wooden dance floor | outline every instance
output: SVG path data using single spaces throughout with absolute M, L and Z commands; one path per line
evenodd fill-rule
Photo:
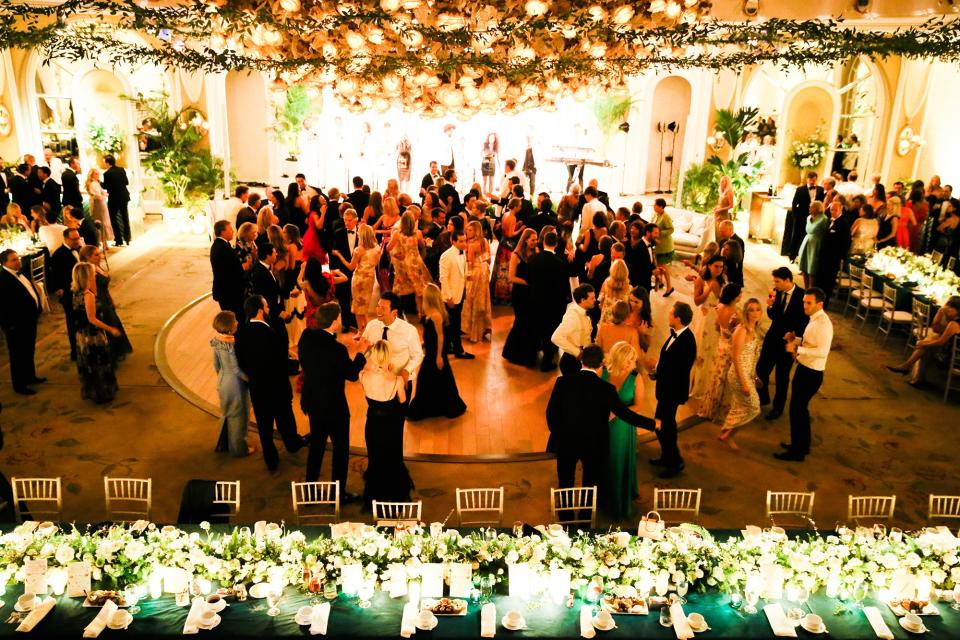
M 494 306 L 493 341 L 474 344 L 464 340 L 465 348 L 478 356 L 473 361 L 451 359 L 460 392 L 468 408 L 464 415 L 453 420 L 442 418 L 406 423 L 404 442 L 405 455 L 412 459 L 452 461 L 461 456 L 463 460 L 524 459 L 543 456 L 548 434 L 544 411 L 558 372 L 543 373 L 506 362 L 499 354 L 514 319 L 510 307 Z M 187 306 L 171 319 L 158 338 L 156 348 L 157 363 L 161 373 L 178 394 L 212 415 L 219 415 L 216 382 L 209 342 L 213 335 L 212 320 L 219 308 L 208 295 Z M 364 428 L 366 405 L 360 384 L 347 383 L 347 395 L 351 412 L 351 447 L 360 452 L 365 451 Z M 652 417 L 654 406 L 654 383 L 647 378 L 643 412 Z M 306 434 L 309 430 L 307 417 L 300 411 L 299 395 L 295 390 L 294 406 L 299 432 Z M 654 295 L 654 318 L 665 318 L 665 300 Z M 654 348 L 658 348 L 666 331 L 665 322 L 660 322 L 654 337 Z M 353 341 L 347 336 L 340 339 L 352 349 Z M 680 420 L 689 414 L 681 407 Z M 641 433 L 641 440 L 649 436 Z

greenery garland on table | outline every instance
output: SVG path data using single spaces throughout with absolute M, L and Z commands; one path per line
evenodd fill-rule
M 39 48 L 48 58 L 101 59 L 134 65 L 154 63 L 209 73 L 248 68 L 276 73 L 281 87 L 304 82 L 334 85 L 340 99 L 357 110 L 386 108 L 392 103 L 430 114 L 453 112 L 468 115 L 480 109 L 508 110 L 551 105 L 560 95 L 621 87 L 626 77 L 651 69 L 706 68 L 727 70 L 770 61 L 785 66 L 830 63 L 855 56 L 960 59 L 960 22 L 944 16 L 890 30 L 857 28 L 836 20 L 792 20 L 775 18 L 730 24 L 708 18 L 707 0 L 645 0 L 624 5 L 621 0 L 596 0 L 592 3 L 533 0 L 437 0 L 429 5 L 421 0 L 325 3 L 294 0 L 186 0 L 166 6 L 132 0 L 69 0 L 52 6 L 8 2 L 0 14 L 0 47 Z M 125 29 L 144 35 L 145 45 L 126 36 Z
M 666 592 L 685 582 L 698 591 L 743 592 L 747 579 L 776 567 L 784 585 L 802 586 L 813 591 L 830 584 L 842 594 L 860 585 L 879 592 L 889 589 L 898 576 L 928 581 L 932 589 L 950 589 L 960 582 L 960 541 L 949 533 L 930 529 L 914 534 L 841 529 L 828 536 L 810 534 L 793 539 L 767 532 L 748 538 L 733 536 L 719 542 L 700 526 L 684 525 L 667 530 L 661 540 L 642 539 L 625 532 L 541 533 L 519 537 L 491 530 L 463 534 L 451 528 L 434 535 L 420 528 L 399 532 L 360 525 L 350 536 L 307 538 L 303 532 L 269 523 L 258 535 L 238 529 L 215 534 L 205 522 L 195 532 L 140 521 L 129 525 L 60 529 L 50 523 L 28 523 L 0 536 L 0 580 L 23 583 L 25 559 L 46 559 L 50 569 L 82 560 L 90 562 L 94 584 L 118 588 L 147 580 L 152 573 L 178 568 L 227 586 L 264 581 L 281 571 L 285 582 L 306 590 L 305 572 L 322 582 L 339 580 L 342 566 L 357 563 L 368 580 L 419 579 L 421 563 L 469 562 L 477 576 L 492 576 L 496 582 L 507 582 L 511 564 L 526 563 L 539 575 L 553 569 L 570 569 L 574 590 L 599 577 L 607 591 L 625 587 Z

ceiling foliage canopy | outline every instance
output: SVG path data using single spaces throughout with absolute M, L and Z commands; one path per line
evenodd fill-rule
M 625 86 L 626 78 L 649 69 L 706 68 L 731 70 L 769 61 L 786 66 L 835 62 L 856 55 L 960 59 L 960 22 L 946 16 L 894 29 L 866 29 L 835 20 L 766 19 L 732 23 L 710 18 L 710 0 L 365 0 L 358 2 L 316 2 L 308 0 L 188 0 L 153 2 L 146 0 L 68 0 L 58 5 L 37 7 L 15 2 L 0 8 L 0 47 L 38 48 L 46 57 L 89 58 L 134 64 L 155 63 L 195 71 L 262 70 L 272 75 L 278 88 L 301 83 L 317 90 L 328 84 L 352 111 L 385 110 L 394 105 L 426 115 L 472 115 L 481 111 L 512 113 L 528 107 L 550 108 L 565 94 L 585 99 L 595 89 L 616 91 Z

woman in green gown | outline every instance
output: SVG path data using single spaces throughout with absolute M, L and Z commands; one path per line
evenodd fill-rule
M 633 501 L 639 496 L 636 463 L 636 427 L 616 418 L 609 422 L 609 451 L 605 484 L 600 493 L 602 507 L 616 520 L 627 520 L 632 517 Z M 613 345 L 605 358 L 605 367 L 602 377 L 617 388 L 621 400 L 636 411 L 643 398 L 643 382 L 637 377 L 637 351 L 629 343 L 622 341 Z

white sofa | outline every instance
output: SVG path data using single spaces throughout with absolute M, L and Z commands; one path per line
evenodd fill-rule
M 667 207 L 667 212 L 672 218 L 674 229 L 673 238 L 675 251 L 679 256 L 688 257 L 701 253 L 705 246 L 715 239 L 714 219 L 712 215 L 704 214 L 674 207 Z

